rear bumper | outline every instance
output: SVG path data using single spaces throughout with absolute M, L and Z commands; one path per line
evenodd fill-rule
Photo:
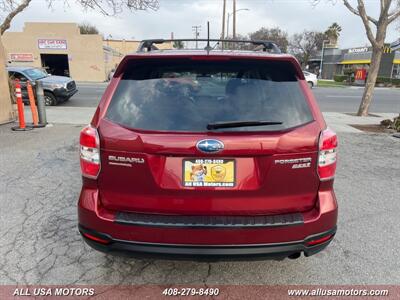
M 301 213 L 301 223 L 296 218 L 286 224 L 281 220 L 278 224 L 266 218 L 257 226 L 250 226 L 242 220 L 236 220 L 240 226 L 225 227 L 218 224 L 201 222 L 193 224 L 198 226 L 188 226 L 177 223 L 170 226 L 164 226 L 171 220 L 156 218 L 151 222 L 136 217 L 122 223 L 117 213 L 105 209 L 99 204 L 98 189 L 83 187 L 78 204 L 79 229 L 86 242 L 92 247 L 103 252 L 129 252 L 136 256 L 158 255 L 157 256 L 188 258 L 201 257 L 232 258 L 237 259 L 241 257 L 276 257 L 280 258 L 298 254 L 302 252 L 308 257 L 322 250 L 330 243 L 336 231 L 337 213 L 337 203 L 333 190 L 320 191 L 315 209 Z M 323 238 L 318 244 L 309 242 Z
M 79 230 L 87 244 L 97 250 L 106 253 L 114 252 L 119 253 L 126 253 L 131 256 L 140 257 L 159 257 L 173 259 L 194 259 L 198 258 L 215 259 L 240 259 L 275 258 L 280 259 L 297 255 L 303 252 L 306 257 L 316 254 L 325 248 L 332 240 L 336 232 L 336 227 L 326 232 L 311 236 L 302 241 L 287 242 L 283 243 L 259 244 L 229 245 L 193 245 L 171 244 L 151 243 L 135 242 L 123 240 L 117 240 L 107 235 L 79 226 Z M 329 238 L 325 241 L 317 245 L 307 245 L 308 242 L 325 237 Z M 101 243 L 85 236 L 86 234 L 101 239 Z M 103 241 L 108 241 L 105 245 Z

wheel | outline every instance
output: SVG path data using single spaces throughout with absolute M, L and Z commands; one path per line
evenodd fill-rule
M 312 89 L 314 84 L 312 83 L 314 82 L 308 81 L 308 86 L 309 84 L 310 89 Z
M 55 96 L 50 92 L 46 92 L 45 90 L 44 94 L 45 104 L 47 106 L 53 106 L 57 104 L 57 100 Z

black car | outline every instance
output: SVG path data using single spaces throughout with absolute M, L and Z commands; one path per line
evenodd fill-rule
M 21 84 L 22 93 L 24 102 L 29 102 L 28 95 L 26 85 L 28 80 L 35 89 L 36 80 L 40 80 L 42 82 L 44 91 L 45 103 L 47 105 L 56 105 L 59 103 L 64 102 L 68 100 L 78 91 L 76 87 L 75 81 L 69 77 L 61 76 L 54 76 L 49 74 L 45 71 L 39 68 L 31 67 L 7 67 L 8 74 L 11 79 L 18 79 Z

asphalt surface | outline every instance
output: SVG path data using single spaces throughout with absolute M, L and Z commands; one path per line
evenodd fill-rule
M 320 107 L 323 112 L 356 112 L 359 106 L 363 92 L 363 88 L 357 87 L 346 88 L 336 87 L 332 88 L 326 87 L 315 87 L 313 92 L 318 102 Z M 78 83 L 79 92 L 75 95 L 67 102 L 61 104 L 61 106 L 84 107 L 96 107 L 107 85 L 106 83 Z M 376 88 L 374 95 L 374 99 L 369 112 L 384 113 L 396 113 L 400 112 L 400 88 L 395 89 L 383 88 Z
M 152 260 L 110 256 L 94 251 L 83 242 L 77 230 L 77 217 L 76 206 L 81 184 L 78 156 L 78 136 L 81 126 L 57 125 L 28 132 L 12 132 L 9 125 L 2 125 L 0 131 L 0 284 L 163 284 L 182 285 L 199 284 L 203 285 L 223 284 L 400 284 L 400 261 L 398 257 L 400 246 L 399 216 L 400 212 L 400 176 L 400 140 L 385 134 L 339 133 L 340 143 L 339 162 L 335 186 L 340 207 L 338 229 L 335 239 L 325 251 L 308 258 L 302 257 L 296 260 L 273 261 L 203 262 Z

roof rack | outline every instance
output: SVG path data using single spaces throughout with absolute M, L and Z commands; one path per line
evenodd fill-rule
M 252 44 L 256 46 L 254 51 L 259 51 L 261 50 L 265 52 L 269 51 L 271 53 L 280 54 L 281 51 L 277 44 L 271 41 L 259 40 L 241 40 L 235 39 L 231 40 L 221 39 L 145 39 L 147 40 L 142 40 L 138 48 L 138 52 L 142 52 L 155 50 L 159 50 L 155 45 L 159 44 L 175 42 L 207 42 L 207 46 L 204 49 L 208 51 L 212 50 L 214 48 L 209 46 L 209 42 L 217 42 L 217 46 L 220 42 L 223 48 L 223 43 L 247 43 Z

